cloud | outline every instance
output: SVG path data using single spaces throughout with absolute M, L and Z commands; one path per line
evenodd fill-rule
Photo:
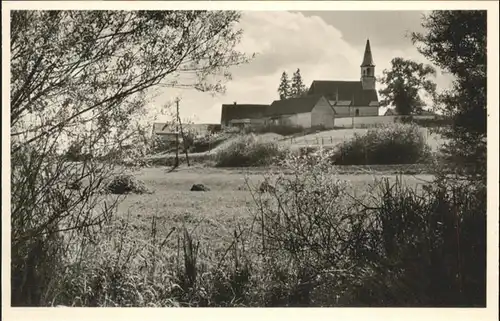
M 257 57 L 251 63 L 233 68 L 233 80 L 228 83 L 226 94 L 213 97 L 208 94 L 192 91 L 182 91 L 181 113 L 183 117 L 188 117 L 197 122 L 220 122 L 221 104 L 235 101 L 242 103 L 270 103 L 277 98 L 277 89 L 281 73 L 286 70 L 290 75 L 299 67 L 305 83 L 308 87 L 313 80 L 358 80 L 360 76 L 360 64 L 362 60 L 365 42 L 352 44 L 344 40 L 341 32 L 317 16 L 305 16 L 299 12 L 264 12 L 250 11 L 243 13 L 240 26 L 244 31 L 243 39 L 238 49 L 248 53 L 257 53 Z M 402 45 L 401 48 L 383 47 L 371 41 L 372 51 L 376 66 L 376 75 L 381 77 L 383 69 L 389 68 L 391 59 L 397 56 L 422 62 L 427 62 L 407 40 L 407 45 Z M 176 96 L 180 91 L 167 90 L 155 100 L 154 104 L 159 105 Z M 438 79 L 438 86 L 448 84 L 447 79 Z

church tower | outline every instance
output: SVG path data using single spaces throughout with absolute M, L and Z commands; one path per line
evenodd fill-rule
M 375 66 L 373 62 L 369 39 L 368 38 L 366 45 L 362 64 L 361 65 L 361 80 L 362 86 L 364 90 L 374 90 L 376 85 L 375 70 Z

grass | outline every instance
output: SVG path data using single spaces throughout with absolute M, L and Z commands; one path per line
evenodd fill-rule
M 249 210 L 254 205 L 250 192 L 245 189 L 245 176 L 252 185 L 256 186 L 262 181 L 264 169 L 247 171 L 240 169 L 184 168 L 168 174 L 166 168 L 146 168 L 137 173 L 136 178 L 144 182 L 147 188 L 154 193 L 140 195 L 134 194 L 126 195 L 118 207 L 118 216 L 125 217 L 130 213 L 137 230 L 145 233 L 149 228 L 149 223 L 153 214 L 166 225 L 162 228 L 162 233 L 167 233 L 173 226 L 180 227 L 184 224 L 189 228 L 196 229 L 197 233 L 207 241 L 219 242 L 232 240 L 232 230 L 237 223 L 248 223 L 251 218 Z M 395 174 L 375 174 L 358 172 L 357 174 L 340 174 L 339 179 L 344 180 L 349 180 L 359 193 L 367 190 L 369 185 L 377 177 L 391 177 L 395 179 Z M 409 175 L 405 177 L 406 183 L 412 186 L 417 186 L 431 179 L 430 175 Z M 193 192 L 189 190 L 193 184 L 202 183 L 209 187 L 211 191 L 203 192 Z
M 307 145 L 337 146 L 345 141 L 353 138 L 355 134 L 362 135 L 366 134 L 369 130 L 369 128 L 355 128 L 353 129 L 338 129 L 320 132 L 303 136 L 295 137 L 291 139 L 283 139 L 281 143 L 288 146 L 297 147 Z M 427 142 L 431 149 L 435 151 L 443 144 L 443 138 L 434 133 L 430 133 L 427 128 L 421 128 L 421 130 L 427 139 Z

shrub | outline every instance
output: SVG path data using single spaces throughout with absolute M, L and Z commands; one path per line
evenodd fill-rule
M 106 188 L 106 191 L 112 194 L 125 194 L 132 193 L 139 194 L 150 193 L 143 182 L 137 179 L 133 175 L 127 174 L 121 174 L 114 177 L 109 183 Z
M 426 141 L 418 126 L 410 125 L 394 124 L 396 125 L 386 126 L 379 128 L 370 129 L 363 135 L 356 134 L 353 138 L 341 144 L 331 160 L 336 164 L 341 165 L 367 165 L 390 164 L 411 164 L 428 161 L 430 156 L 430 148 L 426 143 Z
M 287 136 L 299 133 L 303 133 L 305 129 L 301 126 L 287 125 L 282 125 L 266 124 L 268 125 L 258 126 L 260 127 L 250 128 L 246 129 L 246 132 L 249 133 L 263 134 L 266 133 L 275 133 L 280 135 Z
M 91 239 L 109 218 L 116 205 L 116 200 L 109 198 L 106 206 L 99 208 L 102 197 L 97 192 L 101 191 L 103 178 L 107 176 L 107 169 L 101 164 L 85 160 L 81 163 L 69 162 L 62 158 L 52 157 L 45 144 L 31 145 L 20 145 L 11 158 L 11 194 L 12 198 L 11 207 L 11 302 L 13 306 L 43 306 L 50 305 L 52 301 L 63 290 L 59 281 L 67 266 L 65 259 L 69 249 L 78 241 L 76 235 L 86 235 Z M 86 180 L 85 189 L 78 188 L 82 180 Z
M 255 236 L 266 264 L 261 273 L 270 277 L 262 294 L 271 306 L 335 306 L 439 306 L 486 306 L 486 187 L 453 184 L 439 179 L 422 189 L 405 186 L 400 178 L 393 183 L 387 180 L 375 182 L 373 190 L 363 197 L 352 195 L 350 186 L 335 178 L 336 174 L 328 164 L 328 154 L 309 155 L 308 163 L 298 156 L 290 156 L 280 166 L 291 171 L 291 175 L 280 174 L 267 177 L 267 181 L 272 181 L 273 190 L 265 194 L 254 193 L 257 206 Z
M 372 212 L 374 220 L 364 232 L 367 237 L 367 241 L 362 249 L 365 271 L 359 281 L 353 280 L 350 304 L 359 304 L 369 306 L 401 306 L 454 307 L 486 306 L 486 189 L 472 189 L 468 186 L 458 186 L 442 185 L 438 182 L 429 185 L 420 193 L 397 180 L 395 184 L 383 183 L 377 204 Z
M 259 166 L 271 165 L 276 159 L 284 154 L 284 151 L 280 149 L 277 143 L 273 141 L 265 141 L 252 134 L 248 134 L 240 137 L 221 150 L 219 150 L 215 156 L 216 160 L 216 166 L 221 167 L 236 167 Z
M 336 178 L 336 173 L 327 159 L 328 154 L 321 152 L 307 156 L 306 162 L 302 156 L 290 155 L 280 163 L 280 167 L 292 174 L 280 173 L 266 177 L 266 181 L 271 183 L 273 187 L 265 194 L 255 193 L 254 197 L 257 207 L 255 214 L 256 225 L 255 232 L 265 264 L 263 274 L 269 276 L 269 287 L 264 289 L 265 305 L 276 306 L 308 306 L 335 305 L 335 297 L 342 294 L 348 285 L 353 263 L 352 256 L 361 240 L 358 233 L 364 221 L 364 215 L 356 212 L 359 207 L 350 200 L 348 183 Z
M 189 147 L 189 151 L 193 153 L 200 153 L 209 151 L 215 148 L 227 140 L 231 135 L 222 133 L 220 134 L 210 134 L 200 138 L 196 138 Z

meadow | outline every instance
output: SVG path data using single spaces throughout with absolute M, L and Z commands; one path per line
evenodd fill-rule
M 166 236 L 174 227 L 178 230 L 184 226 L 194 233 L 202 243 L 213 246 L 218 243 L 221 247 L 232 240 L 234 230 L 238 224 L 247 226 L 256 212 L 256 204 L 249 189 L 256 190 L 264 179 L 264 175 L 274 169 L 270 168 L 258 168 L 248 169 L 238 168 L 224 169 L 198 166 L 192 167 L 183 166 L 173 171 L 166 167 L 142 168 L 134 173 L 135 177 L 145 183 L 151 194 L 126 194 L 117 209 L 117 217 L 130 220 L 132 228 L 142 236 L 149 236 L 153 216 L 158 223 L 158 233 Z M 346 168 L 334 178 L 349 182 L 352 195 L 373 193 L 377 179 L 388 178 L 392 184 L 398 175 L 391 169 L 374 170 L 361 168 L 349 174 Z M 432 180 L 433 176 L 425 173 L 415 175 L 399 175 L 408 187 L 419 188 Z M 204 184 L 210 191 L 189 191 L 194 184 Z

